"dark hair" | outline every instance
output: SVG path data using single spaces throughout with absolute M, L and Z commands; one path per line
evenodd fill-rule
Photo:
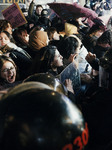
M 5 30 L 8 26 L 9 28 L 9 23 L 12 27 L 11 23 L 7 20 L 4 20 L 0 21 L 0 30 Z
M 34 61 L 32 69 L 33 74 L 34 73 L 44 73 L 48 72 L 49 69 L 51 69 L 51 64 L 53 61 L 55 56 L 55 52 L 57 49 L 57 47 L 56 46 L 48 45 L 48 46 L 41 48 L 39 52 L 39 56 L 38 54 Z
M 97 24 L 94 25 L 89 29 L 88 34 L 91 34 L 100 30 L 104 31 L 104 30 L 101 25 Z
M 43 8 L 43 6 L 41 5 L 36 5 L 36 8 L 40 7 Z
M 41 16 L 44 17 L 48 17 L 49 15 L 48 9 L 43 9 L 41 13 Z
M 72 53 L 73 54 L 74 54 L 76 50 L 79 45 L 79 43 L 77 39 L 73 37 L 67 37 L 65 38 L 60 42 L 58 46 L 58 51 L 59 49 L 60 53 L 63 57 L 64 58 L 68 59 Z
M 97 39 L 97 43 L 99 43 L 99 44 L 103 43 L 107 44 L 108 43 L 111 47 L 112 45 L 112 31 L 111 30 L 107 30 Z
M 16 43 L 16 45 L 21 47 L 22 46 L 28 46 L 29 45 L 27 41 L 22 37 L 22 32 L 23 32 L 27 34 L 27 30 L 23 28 L 17 28 L 19 29 L 15 29 L 12 35 Z
M 53 38 L 53 34 L 58 31 L 56 29 L 55 27 L 51 27 L 47 29 L 47 33 L 50 40 L 54 39 Z
M 3 33 L 7 34 L 6 35 L 9 39 L 10 40 L 11 40 L 11 36 L 9 32 L 5 31 L 1 30 L 3 31 L 0 31 L 0 34 Z

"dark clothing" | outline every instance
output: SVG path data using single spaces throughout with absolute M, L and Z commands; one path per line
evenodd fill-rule
M 96 45 L 94 48 L 93 53 L 97 55 L 96 56 L 97 58 L 101 58 L 104 54 L 109 48 L 110 47 L 101 47 L 103 46 Z
M 90 61 L 90 66 L 91 64 L 92 68 L 98 71 L 99 69 L 99 58 L 100 60 L 101 56 L 102 58 L 105 53 L 109 48 L 108 47 L 104 48 L 106 47 L 102 47 L 98 45 L 97 44 L 94 48 L 93 53 L 96 54 L 96 59 L 91 62 Z
M 51 22 L 48 18 L 44 17 L 40 17 L 38 20 L 37 26 L 38 25 L 40 26 L 45 30 L 51 26 Z
M 89 135 L 89 141 L 88 150 L 112 150 L 108 147 L 112 146 L 112 110 L 112 94 L 111 90 L 106 89 L 96 87 L 98 88 L 91 88 L 92 93 L 89 93 L 91 94 L 84 97 L 83 98 L 81 105 L 81 110 L 87 123 L 88 123 Z
M 35 11 L 34 13 L 34 3 L 33 0 L 30 4 L 28 12 L 29 19 L 34 21 L 36 26 L 37 22 L 38 24 L 38 20 L 40 16 L 37 14 L 36 13 Z
M 11 88 L 21 83 L 23 81 L 15 81 L 14 83 L 10 83 L 3 81 L 5 80 L 1 81 L 0 79 L 0 90 L 3 90 Z
M 13 50 L 14 51 L 10 52 L 10 55 L 9 55 L 15 63 L 17 67 L 19 72 L 19 76 L 21 80 L 25 79 L 28 75 L 29 77 L 29 69 L 32 64 L 32 60 L 27 57 L 20 52 L 16 51 L 17 50 Z
M 29 69 L 32 64 L 32 59 L 30 55 L 24 50 L 19 47 L 18 47 L 14 44 L 13 43 L 9 43 L 9 45 L 5 45 L 5 46 L 0 48 L 0 50 L 1 50 L 3 54 L 9 54 L 9 58 L 10 56 L 11 58 L 15 63 L 19 72 L 20 81 L 21 80 L 22 80 L 28 76 L 29 74 Z
M 88 35 L 86 35 L 85 37 L 84 35 L 82 42 L 85 47 L 88 51 L 88 52 L 92 52 L 93 53 L 94 48 L 96 45 L 97 39 L 99 39 L 95 36 L 92 36 L 92 37 Z

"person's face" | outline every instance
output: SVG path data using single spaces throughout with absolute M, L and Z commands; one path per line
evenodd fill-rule
M 10 61 L 6 61 L 3 65 L 1 69 L 1 78 L 2 78 L 8 82 L 8 83 L 12 83 L 15 82 L 16 78 L 16 71 L 15 67 Z
M 95 32 L 95 36 L 98 37 L 100 37 L 103 33 L 103 31 L 101 30 L 99 30 Z
M 11 34 L 12 34 L 12 27 L 8 22 L 8 27 L 4 30 L 6 31 Z
M 22 34 L 23 39 L 25 39 L 28 43 L 29 39 L 29 34 L 26 34 L 28 33 L 23 31 Z
M 54 40 L 59 40 L 60 39 L 59 35 L 60 36 L 57 32 L 58 31 L 54 32 L 53 37 Z
M 0 46 L 4 46 L 8 44 L 10 41 L 10 40 L 6 34 L 2 32 L 0 35 Z
M 42 7 L 37 7 L 36 9 L 36 13 L 39 15 L 41 15 L 41 13 L 43 9 Z
M 59 67 L 63 66 L 63 58 L 60 54 L 58 50 L 56 50 L 55 53 L 54 62 L 53 60 L 52 65 L 55 69 L 55 67 Z

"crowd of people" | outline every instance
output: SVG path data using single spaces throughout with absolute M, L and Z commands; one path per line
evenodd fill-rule
M 14 29 L 9 21 L 4 19 L 0 25 L 0 100 L 1 98 L 0 113 L 0 148 L 3 150 L 12 149 L 25 150 L 39 148 L 39 150 L 49 149 L 50 150 L 84 150 L 112 150 L 112 120 L 111 122 L 112 112 L 111 108 L 112 100 L 112 71 L 111 67 L 112 63 L 112 19 L 111 14 L 107 24 L 105 24 L 99 17 L 104 15 L 112 11 L 112 5 L 111 1 L 102 0 L 98 1 L 86 1 L 86 4 L 81 9 L 85 8 L 89 11 L 95 12 L 95 19 L 91 20 L 87 16 L 64 20 L 59 16 L 55 14 L 54 18 L 50 19 L 50 10 L 45 8 L 41 4 L 36 5 L 36 9 L 34 11 L 35 2 L 32 0 L 28 9 L 26 18 L 27 23 Z M 25 135 L 21 135 L 19 141 L 13 138 L 20 135 L 15 130 L 19 124 L 19 120 L 24 129 Z M 36 131 L 37 137 L 37 143 L 31 137 L 32 133 L 29 133 L 28 124 L 31 128 L 32 132 Z M 75 105 L 74 113 L 76 109 L 76 113 L 73 121 L 72 106 L 69 105 Z M 50 131 L 48 132 L 46 128 L 50 121 Z M 25 113 L 24 108 L 22 107 L 22 99 L 27 112 Z M 10 128 L 7 122 L 11 122 L 12 120 L 11 129 Z M 11 145 L 13 140 L 15 141 L 14 147 Z M 69 99 L 71 104 L 65 104 Z M 20 133 L 23 128 L 17 128 Z M 51 103 L 49 99 L 57 102 Z M 44 109 L 47 117 L 43 115 Z M 27 113 L 30 116 L 28 121 Z M 69 124 L 75 125 L 72 128 Z M 61 96 L 65 96 L 65 101 Z M 61 138 L 58 133 L 60 130 Z M 68 115 L 67 108 L 70 112 Z M 21 115 L 19 115 L 19 111 L 21 111 Z M 64 112 L 68 116 L 64 116 Z M 11 119 L 11 116 L 16 117 Z M 67 122 L 67 127 L 66 127 L 65 122 Z M 25 129 L 25 122 L 27 126 Z M 35 130 L 32 131 L 33 126 Z M 59 118 L 59 126 L 58 124 L 58 120 Z M 60 122 L 63 119 L 63 123 Z M 39 127 L 36 129 L 36 125 Z M 67 138 L 67 143 L 66 141 L 65 137 Z M 12 130 L 14 126 L 14 131 Z

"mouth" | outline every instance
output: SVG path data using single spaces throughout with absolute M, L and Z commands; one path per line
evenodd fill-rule
M 15 81 L 14 79 L 14 75 L 12 75 L 8 77 L 8 82 L 10 82 L 11 83 Z

